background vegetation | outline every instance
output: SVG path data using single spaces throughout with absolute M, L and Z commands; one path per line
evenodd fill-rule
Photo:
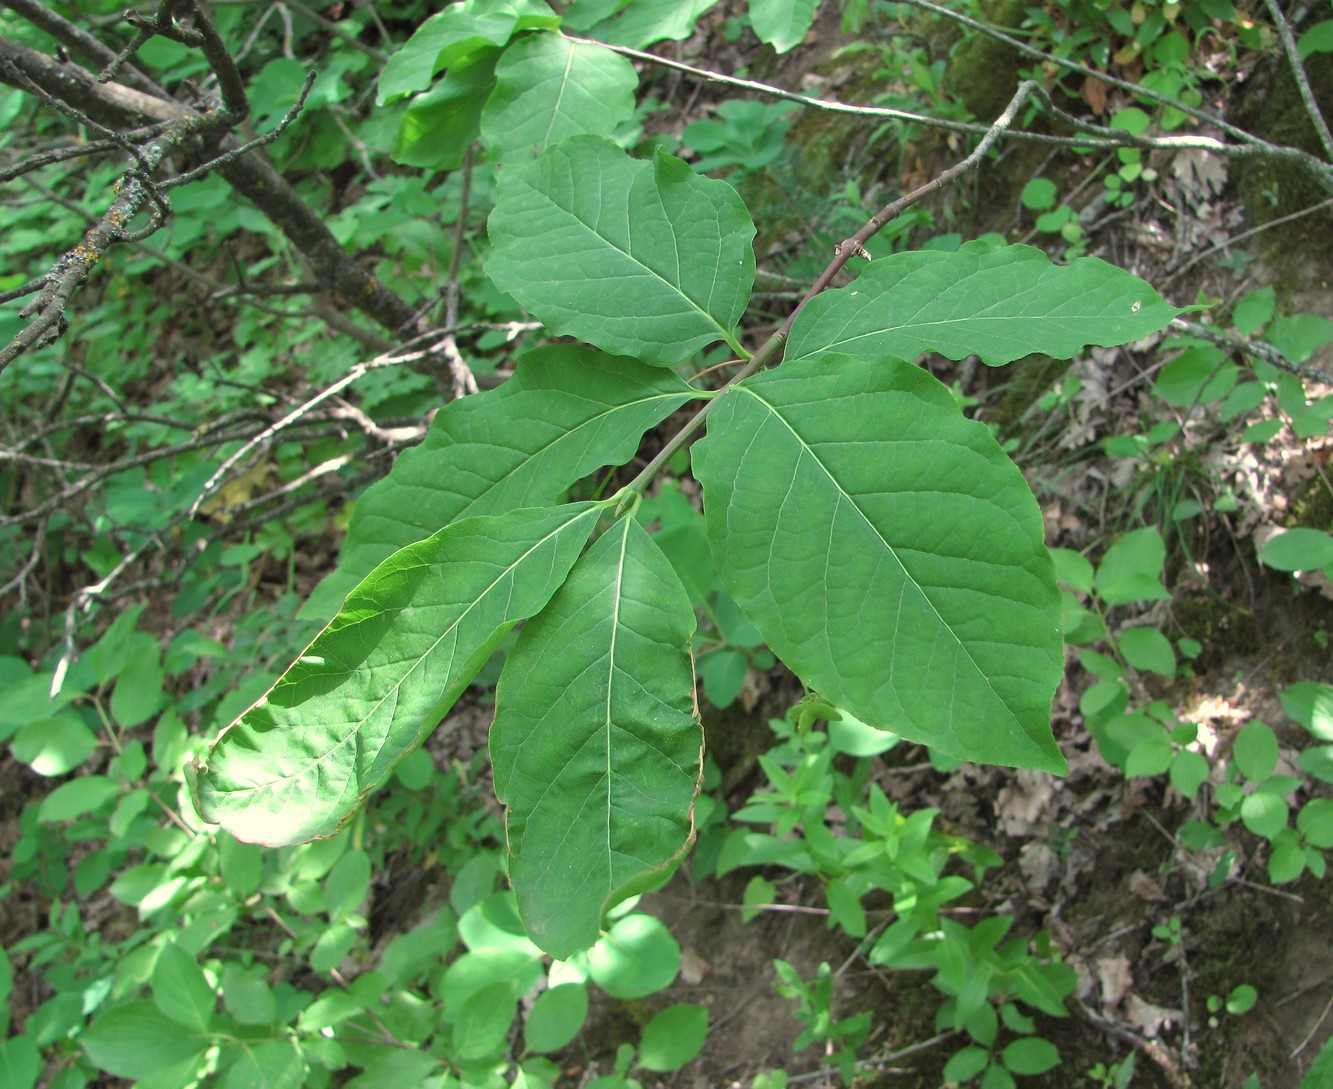
M 385 1085 L 879 1084 L 1321 1086 L 1330 1083 L 1333 983 L 1326 853 L 1333 843 L 1333 678 L 1326 646 L 1333 521 L 1326 239 L 1333 194 L 1333 142 L 1325 122 L 1333 23 L 1322 6 L 1237 8 L 1228 1 L 1011 4 L 512 2 L 220 4 L 8 1 L 0 7 L 0 744 L 0 1082 L 6 1086 Z M 687 451 L 672 451 L 636 514 L 683 579 L 699 623 L 693 644 L 707 749 L 694 852 L 666 888 L 618 906 L 593 949 L 552 961 L 527 936 L 511 892 L 486 743 L 506 641 L 445 721 L 335 837 L 271 850 L 240 842 L 200 820 L 186 778 L 191 762 L 272 683 L 383 554 L 376 519 L 431 520 L 427 452 L 452 442 L 452 422 L 508 389 L 519 357 L 542 359 L 541 326 L 491 279 L 499 166 L 547 140 L 517 120 L 530 108 L 649 159 L 658 148 L 735 187 L 755 222 L 758 286 L 742 322 L 753 348 L 786 322 L 842 244 L 836 285 L 866 266 L 849 240 L 885 205 L 892 211 L 863 246 L 875 258 L 1024 242 L 1063 262 L 1094 254 L 1147 280 L 1186 314 L 1142 340 L 992 368 L 930 352 L 920 361 L 1020 466 L 1038 498 L 1061 589 L 1066 671 L 1050 717 L 1070 775 L 979 767 L 871 728 L 808 693 L 777 661 L 714 567 Z M 612 496 L 664 450 L 681 417 L 580 473 L 571 500 Z M 553 113 L 543 83 L 556 44 L 588 37 L 587 101 Z M 724 375 L 732 345 L 698 351 L 678 376 Z M 395 465 L 395 489 L 367 491 Z M 1004 137 L 991 125 L 1018 100 Z

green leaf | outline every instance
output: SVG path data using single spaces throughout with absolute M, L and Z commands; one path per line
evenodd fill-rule
M 1150 286 L 1130 274 L 1094 258 L 1081 258 L 1066 266 L 1056 265 L 1039 249 L 1018 245 L 989 250 L 970 244 L 954 252 L 910 251 L 872 261 L 850 286 L 820 294 L 802 309 L 793 326 L 786 352 L 787 362 L 827 351 L 851 352 L 864 358 L 889 355 L 911 360 L 930 350 L 956 360 L 975 353 L 988 365 L 1001 365 L 1036 352 L 1065 360 L 1089 345 L 1115 345 L 1142 338 L 1165 327 L 1179 311 L 1165 303 Z
M 91 775 L 77 778 L 62 784 L 43 799 L 38 810 L 38 820 L 44 823 L 53 823 L 70 820 L 96 810 L 121 792 L 116 782 L 104 776 Z
M 1235 737 L 1233 753 L 1236 766 L 1250 781 L 1257 782 L 1273 774 L 1276 768 L 1279 756 L 1277 740 L 1271 728 L 1266 723 L 1255 721 L 1245 726 Z
M 1301 34 L 1298 43 L 1298 52 L 1302 61 L 1306 60 L 1315 53 L 1333 52 L 1333 20 L 1323 20 L 1315 24 Z
M 1001 1053 L 1001 1058 L 1004 1064 L 1012 1073 L 1022 1075 L 1036 1075 L 1051 1069 L 1060 1063 L 1059 1052 L 1055 1045 L 1042 1037 L 1032 1036 L 1015 1040 L 1008 1044 Z
M 652 162 L 632 159 L 612 143 L 596 136 L 579 136 L 547 150 L 535 161 L 503 170 L 489 228 L 494 249 L 485 267 L 492 280 L 557 334 L 573 336 L 601 348 L 662 365 L 674 365 L 709 344 L 724 340 L 739 352 L 734 329 L 746 306 L 754 277 L 753 225 L 740 197 L 728 183 L 699 177 L 682 161 L 659 151 Z
M 1333 799 L 1325 798 L 1317 798 L 1309 801 L 1302 807 L 1297 817 L 1296 826 L 1309 844 L 1319 848 L 1333 848 Z
M 802 42 L 812 26 L 819 0 L 750 0 L 749 6 L 751 27 L 761 42 L 771 45 L 778 54 L 783 54 Z
M 1272 884 L 1281 884 L 1296 880 L 1304 871 L 1306 864 L 1304 854 L 1297 841 L 1279 841 L 1274 843 L 1268 861 L 1268 869 L 1269 879 Z
M 556 34 L 538 34 L 511 44 L 495 68 L 496 87 L 481 116 L 481 134 L 488 144 L 504 152 L 528 148 L 541 151 L 570 137 L 582 134 L 610 136 L 619 124 L 633 116 L 638 77 L 629 61 L 604 47 L 575 42 Z
M 588 1015 L 588 988 L 582 983 L 567 983 L 543 991 L 534 1002 L 524 1024 L 524 1042 L 527 1050 L 540 1053 L 557 1052 L 568 1045 L 583 1027 Z
M 233 962 L 228 962 L 223 969 L 221 983 L 222 995 L 225 1009 L 238 1023 L 245 1025 L 260 1025 L 272 1023 L 277 1017 L 276 999 L 268 983 L 263 979 L 248 972 Z
M 1153 672 L 1169 678 L 1174 677 L 1176 665 L 1174 651 L 1168 638 L 1155 627 L 1141 626 L 1124 630 L 1117 639 L 1118 646 L 1126 661 L 1137 670 Z
M 1060 604 L 1037 506 L 1024 480 L 983 425 L 964 419 L 948 389 L 918 368 L 894 359 L 860 360 L 828 353 L 749 379 L 723 397 L 710 414 L 708 435 L 692 449 L 697 475 L 703 485 L 710 537 L 723 579 L 779 657 L 821 695 L 864 721 L 964 759 L 1061 771 L 1066 766 L 1049 728 L 1049 705 L 1063 668 Z
M 517 997 L 512 984 L 508 982 L 496 982 L 480 988 L 466 999 L 454 1020 L 453 1029 L 453 1049 L 460 1059 L 481 1059 L 497 1051 L 504 1043 L 516 1015 Z
M 1271 320 L 1275 312 L 1275 291 L 1271 286 L 1250 292 L 1237 301 L 1232 312 L 1232 322 L 1238 332 L 1245 336 L 1252 336 Z
M 210 1042 L 208 1037 L 189 1032 L 164 1017 L 154 1002 L 143 1000 L 115 1008 L 99 1016 L 78 1039 L 90 1062 L 101 1070 L 123 1078 L 138 1079 L 148 1077 L 161 1068 L 202 1057 Z
M 1333 566 L 1333 535 L 1313 528 L 1300 527 L 1287 530 L 1270 538 L 1259 551 L 1259 558 L 1264 564 L 1282 571 L 1313 571 Z
M 772 905 L 776 902 L 776 885 L 761 875 L 755 875 L 747 884 L 743 894 L 741 917 L 743 922 L 748 922 L 761 913 L 763 908 Z
M 1210 769 L 1207 759 L 1200 753 L 1189 750 L 1182 750 L 1175 753 L 1172 759 L 1169 771 L 1169 779 L 1171 786 L 1188 798 L 1194 798 L 1199 788 L 1209 777 Z
M 624 9 L 614 18 L 599 23 L 592 30 L 592 35 L 600 41 L 642 49 L 662 40 L 680 41 L 694 33 L 699 16 L 715 5 L 718 0 L 634 0 L 613 6 Z
M 1045 177 L 1037 177 L 1030 180 L 1025 184 L 1020 196 L 1020 202 L 1025 208 L 1035 211 L 1045 211 L 1054 207 L 1057 190 L 1055 183 Z
M 986 1049 L 974 1046 L 966 1046 L 953 1054 L 944 1069 L 943 1076 L 947 1082 L 960 1082 L 970 1080 L 984 1070 L 989 1062 L 989 1053 Z
M 464 519 L 386 559 L 349 595 L 344 608 L 265 695 L 221 735 L 203 764 L 194 769 L 196 805 L 201 815 L 245 841 L 280 846 L 333 834 L 392 770 L 394 764 L 436 726 L 512 626 L 542 609 L 577 558 L 601 508 L 589 502 L 549 509 L 518 510 L 506 516 Z
M 1124 771 L 1127 778 L 1133 778 L 1159 775 L 1168 770 L 1172 762 L 1173 750 L 1165 737 L 1155 737 L 1138 742 L 1130 752 L 1124 766 Z
M 693 837 L 692 809 L 702 773 L 702 732 L 694 702 L 694 681 L 688 649 L 696 619 L 687 594 L 669 563 L 637 521 L 626 516 L 596 541 L 543 612 L 525 626 L 507 660 L 496 693 L 497 715 L 489 738 L 497 797 L 506 805 L 509 875 L 528 934 L 546 951 L 561 959 L 596 942 L 604 910 L 655 883 L 680 857 Z
M 217 997 L 194 958 L 175 943 L 164 946 L 160 951 L 152 973 L 151 984 L 153 998 L 163 1016 L 181 1026 L 202 1035 L 207 1034 L 214 1012 Z
M 235 1055 L 235 1060 L 220 1081 L 218 1089 L 300 1089 L 307 1070 L 300 1044 L 292 1039 L 275 1040 L 261 1040 L 227 1048 L 227 1052 Z
M 70 715 L 61 715 L 28 724 L 21 729 L 11 742 L 11 750 L 15 759 L 28 766 L 39 775 L 56 776 L 63 775 L 82 765 L 96 747 L 97 739 L 90 729 L 79 719 Z
M 1113 606 L 1148 600 L 1169 599 L 1171 595 L 1161 583 L 1161 574 L 1165 561 L 1165 547 L 1159 531 L 1154 527 L 1147 527 L 1124 535 L 1108 549 L 1097 571 L 1095 585 L 1098 594 L 1106 604 Z
M 334 613 L 345 594 L 390 554 L 459 519 L 554 503 L 574 483 L 605 465 L 622 463 L 632 457 L 643 434 L 697 394 L 672 372 L 573 345 L 554 345 L 521 356 L 515 374 L 498 389 L 451 401 L 438 412 L 424 443 L 401 454 L 388 476 L 370 488 L 356 504 L 337 570 L 323 580 L 301 615 L 326 618 Z
M 1333 783 L 1333 745 L 1320 745 L 1308 747 L 1297 756 L 1297 766 L 1308 774 L 1323 782 Z
M 467 151 L 480 134 L 482 112 L 495 87 L 495 66 L 501 54 L 496 50 L 493 55 L 481 58 L 467 67 L 452 69 L 428 91 L 414 98 L 403 116 L 391 154 L 394 160 L 403 165 L 436 170 L 453 170 L 461 166 Z
M 1242 821 L 1247 829 L 1254 834 L 1270 840 L 1280 831 L 1288 826 L 1289 806 L 1283 798 L 1276 794 L 1262 791 L 1247 795 L 1242 801 L 1240 811 Z
M 35 1041 L 27 1034 L 0 1040 L 0 1083 L 10 1089 L 33 1089 L 42 1073 L 43 1062 Z
M 1306 728 L 1314 738 L 1324 741 L 1333 741 L 1333 685 L 1316 682 L 1303 682 L 1286 687 L 1280 694 L 1281 703 L 1287 714 Z
M 1323 1046 L 1311 1065 L 1301 1083 L 1300 1089 L 1326 1089 L 1333 1084 L 1333 1038 L 1330 1038 Z
M 749 670 L 749 661 L 743 654 L 727 646 L 702 654 L 697 663 L 698 673 L 706 697 L 713 706 L 719 709 L 726 709 L 741 695 Z
M 635 913 L 618 920 L 609 932 L 604 934 L 588 954 L 589 971 L 595 982 L 611 996 L 623 999 L 640 998 L 664 989 L 675 979 L 681 960 L 680 946 L 660 920 L 645 914 Z
M 702 1049 L 708 1034 L 708 1010 L 702 1006 L 681 1002 L 661 1010 L 645 1026 L 639 1052 L 639 1065 L 648 1070 L 663 1072 L 679 1069 L 695 1058 Z
M 164 676 L 160 660 L 160 649 L 155 642 L 150 642 L 130 658 L 118 677 L 110 701 L 110 709 L 113 717 L 122 728 L 130 729 L 145 722 L 161 708 L 164 697 Z
M 342 856 L 333 867 L 324 883 L 326 910 L 330 920 L 337 921 L 343 919 L 360 908 L 370 890 L 372 871 L 370 857 L 364 850 L 352 849 Z
M 463 0 L 449 5 L 425 21 L 389 60 L 379 78 L 377 104 L 381 105 L 400 96 L 426 90 L 437 72 L 464 68 L 496 47 L 504 46 L 516 32 L 529 29 L 555 29 L 561 22 L 548 5 L 538 0 Z

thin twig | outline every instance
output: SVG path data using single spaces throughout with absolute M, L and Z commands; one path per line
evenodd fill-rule
M 1162 287 L 1168 286 L 1198 263 L 1221 251 L 1228 249 L 1243 240 L 1267 230 L 1307 216 L 1333 206 L 1333 196 L 1314 205 L 1266 222 L 1242 232 L 1230 236 L 1207 249 L 1197 253 L 1184 265 L 1170 273 L 1161 283 Z
M 988 129 L 976 148 L 964 159 L 923 185 L 886 205 L 854 235 L 840 243 L 834 258 L 781 327 L 781 333 L 787 337 L 802 308 L 813 298 L 826 289 L 852 256 L 866 254 L 865 244 L 886 225 L 931 192 L 943 189 L 967 171 L 977 166 L 996 142 L 1010 127 L 1021 106 L 1039 89 L 1035 81 L 1027 80 L 1022 83 L 1004 111 Z
M 1276 0 L 1266 0 L 1266 5 L 1272 18 L 1294 79 L 1296 83 L 1308 116 L 1319 137 L 1326 156 L 1333 161 L 1333 135 L 1314 96 L 1305 67 L 1301 59 L 1292 29 Z
M 1250 355 L 1280 369 L 1303 378 L 1333 384 L 1333 376 L 1315 367 L 1290 360 L 1276 347 L 1264 342 L 1235 336 L 1220 329 L 1206 326 L 1181 318 L 1174 318 L 1170 324 L 1171 328 L 1235 351 Z
M 295 407 L 284 416 L 251 438 L 224 461 L 205 483 L 189 508 L 189 517 L 195 517 L 204 502 L 217 491 L 232 469 L 257 447 L 269 445 L 279 433 L 309 414 L 323 402 L 334 397 L 366 374 L 386 367 L 400 365 L 407 361 L 407 356 L 382 357 L 356 364 L 341 378 Z

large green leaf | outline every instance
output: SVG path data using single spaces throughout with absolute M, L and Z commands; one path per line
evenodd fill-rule
M 1066 266 L 1054 265 L 1040 249 L 1018 245 L 992 249 L 972 243 L 953 253 L 934 251 L 903 252 L 870 263 L 850 286 L 818 295 L 802 310 L 794 324 L 785 354 L 788 361 L 826 351 L 848 352 L 866 358 L 891 355 L 910 360 L 930 350 L 956 360 L 975 353 L 989 365 L 1000 365 L 1036 353 L 1067 359 L 1088 345 L 1116 345 L 1141 338 L 1164 328 L 1180 311 L 1164 302 L 1150 286 L 1129 273 L 1094 258 L 1081 258 Z
M 600 46 L 575 42 L 556 34 L 540 34 L 512 43 L 496 67 L 497 85 L 481 117 L 481 134 L 488 144 L 505 151 L 532 147 L 540 151 L 571 136 L 582 134 L 610 135 L 620 123 L 633 116 L 638 77 L 628 60 Z
M 336 612 L 345 594 L 388 555 L 462 518 L 552 504 L 575 482 L 606 465 L 622 463 L 634 455 L 642 435 L 698 393 L 671 372 L 573 345 L 555 345 L 535 350 L 521 357 L 514 375 L 497 389 L 453 401 L 440 409 L 423 444 L 400 455 L 388 476 L 369 489 L 355 507 L 337 569 L 322 582 L 303 609 L 302 616 L 326 619 Z
M 823 354 L 753 378 L 730 390 L 711 411 L 707 436 L 693 448 L 696 474 L 704 486 L 709 533 L 722 577 L 775 652 L 808 684 L 861 720 L 960 758 L 1053 770 L 1065 767 L 1049 728 L 1050 701 L 1062 671 L 1059 598 L 1038 508 L 1026 483 L 983 425 L 964 419 L 949 391 L 925 372 L 903 361 Z
M 632 159 L 612 143 L 597 137 L 580 135 L 549 149 L 534 161 L 504 168 L 489 228 L 494 249 L 485 267 L 494 282 L 556 333 L 570 335 L 607 350 L 630 355 L 650 363 L 672 366 L 714 341 L 726 341 L 740 352 L 734 329 L 747 304 L 754 277 L 753 225 L 738 193 L 726 183 L 697 176 L 684 162 L 659 151 L 652 162 Z
M 386 558 L 348 597 L 343 609 L 267 693 L 224 732 L 194 777 L 199 813 L 243 840 L 277 847 L 332 834 L 443 716 L 513 625 L 541 610 L 576 561 L 602 507 L 581 502 L 551 509 L 526 509 L 502 516 L 464 519 Z
M 670 564 L 636 520 L 626 516 L 602 536 L 576 566 L 546 609 L 525 626 L 510 654 L 497 689 L 497 712 L 490 743 L 497 797 L 507 806 L 506 823 L 511 860 L 509 874 L 528 933 L 545 951 L 563 958 L 596 942 L 604 909 L 656 882 L 683 853 L 693 836 L 693 802 L 700 781 L 703 737 L 695 703 L 689 644 L 696 620 L 686 592 Z
M 555 29 L 561 21 L 543 0 L 462 0 L 450 4 L 426 20 L 387 62 L 379 78 L 377 100 L 380 105 L 406 94 L 420 92 L 430 87 L 434 76 L 445 69 L 461 69 L 509 42 L 512 36 L 524 30 Z

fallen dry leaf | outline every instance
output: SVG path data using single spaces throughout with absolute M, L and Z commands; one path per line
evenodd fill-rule
M 1131 965 L 1127 957 L 1120 953 L 1114 956 L 1097 959 L 1096 968 L 1103 1010 L 1109 1015 L 1131 991 L 1133 984 Z
M 1136 870 L 1129 879 L 1129 888 L 1132 893 L 1141 899 L 1150 902 L 1164 902 L 1167 897 L 1158 883 L 1140 870 Z

